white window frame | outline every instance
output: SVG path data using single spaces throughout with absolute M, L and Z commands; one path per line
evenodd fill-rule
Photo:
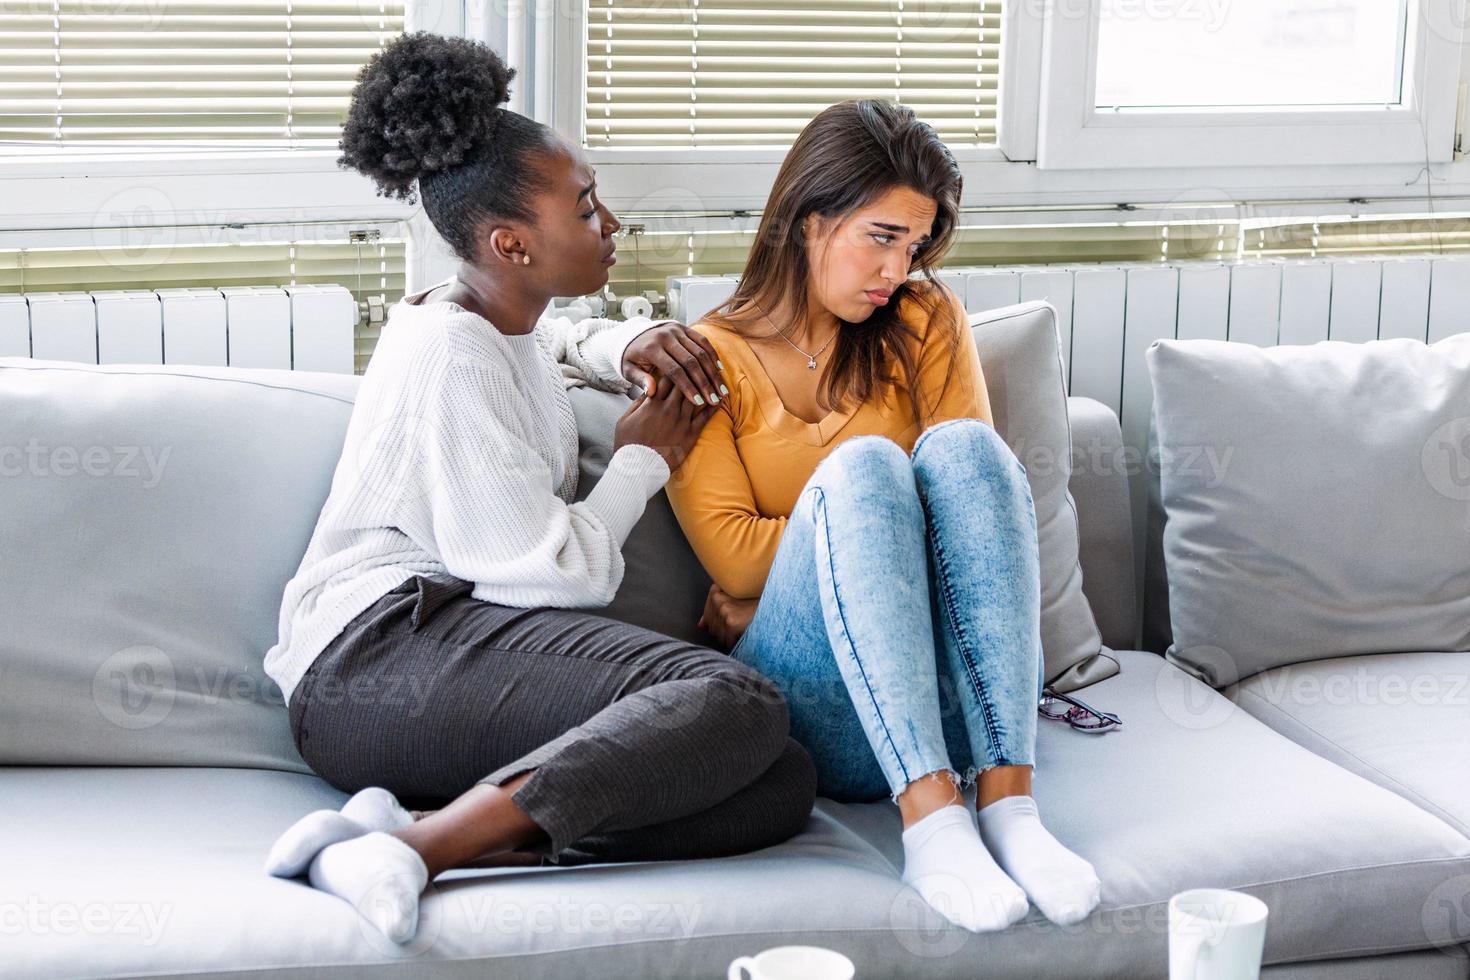
M 292 149 L 238 148 L 110 148 L 101 145 L 63 148 L 38 146 L 0 148 L 0 200 L 11 202 L 0 230 L 0 246 L 12 248 L 68 245 L 135 246 L 161 240 L 182 243 L 221 241 L 340 240 L 348 230 L 377 230 L 385 236 L 398 236 L 419 208 L 377 196 L 370 180 L 336 165 L 340 151 L 334 148 Z M 452 35 L 465 34 L 465 0 L 409 0 L 407 29 L 426 29 Z M 410 257 L 415 255 L 413 232 L 426 228 L 426 222 L 410 222 Z M 415 279 L 412 258 L 408 277 Z M 433 253 L 420 246 L 418 255 Z
M 1060 115 L 1043 107 L 1060 82 L 1047 82 L 1059 52 L 1045 58 L 1051 4 L 1090 0 L 1018 0 L 1005 6 L 997 146 L 956 150 L 966 180 L 962 204 L 968 208 L 1052 208 L 1103 203 L 1167 206 L 1188 212 L 1205 203 L 1230 205 L 1239 216 L 1340 209 L 1343 201 L 1363 210 L 1439 209 L 1441 200 L 1470 197 L 1470 160 L 1448 155 L 1447 144 L 1454 139 L 1457 79 L 1470 76 L 1470 46 L 1457 47 L 1466 0 L 1425 0 L 1446 26 L 1433 49 L 1434 70 L 1414 90 L 1424 92 L 1434 133 L 1427 172 L 1422 138 L 1418 155 L 1405 162 L 1366 163 L 1338 156 L 1308 167 L 1286 162 L 1268 145 L 1256 143 L 1254 160 L 1187 166 L 1162 160 L 1156 145 L 1145 154 L 1115 129 L 1106 134 L 1133 155 L 1127 160 L 1087 159 L 1065 167 L 1040 165 L 1043 127 L 1059 125 Z M 598 168 L 602 200 L 618 212 L 757 210 L 763 206 L 783 153 L 778 150 L 709 147 L 684 149 L 587 148 L 588 157 Z M 560 0 L 556 16 L 523 17 L 551 33 L 550 44 L 523 40 L 522 49 L 534 53 L 550 48 L 550 60 L 519 66 L 551 100 L 527 107 L 569 139 L 579 141 L 582 135 L 585 11 L 579 0 Z M 1188 152 L 1188 133 L 1168 127 L 1159 137 L 1174 152 Z M 488 31 L 475 36 L 502 43 L 505 36 Z M 1235 139 L 1223 125 L 1215 130 L 1217 138 Z
M 615 201 L 627 210 L 667 210 L 750 209 L 762 206 L 786 151 L 785 147 L 589 147 L 584 150 L 599 172 L 599 185 L 611 192 L 600 195 L 611 207 Z M 559 0 L 555 18 L 535 17 L 536 27 L 547 26 L 552 36 L 532 46 L 549 54 L 549 60 L 534 67 L 537 91 L 549 93 L 547 113 L 538 117 L 567 138 L 580 144 L 584 137 L 586 3 L 578 0 Z M 998 145 L 954 147 L 954 156 L 963 165 L 1005 164 L 1010 160 L 1031 158 L 1034 148 L 1034 128 L 1028 129 L 1023 120 L 1034 119 L 1035 92 L 1018 83 L 1009 90 L 1002 87 L 998 109 Z M 1017 30 L 1008 29 L 1022 3 L 1003 6 L 1002 67 L 1011 58 L 1039 63 L 1039 30 L 1030 34 L 1023 23 Z M 553 0 L 537 0 L 551 7 Z
M 1215 109 L 1108 109 L 1095 106 L 1101 4 L 1093 0 L 1047 0 L 1043 56 L 1043 93 L 1037 161 L 1043 169 L 1280 165 L 1399 164 L 1451 161 L 1453 152 L 1457 84 L 1462 50 L 1464 0 L 1408 0 L 1401 103 L 1384 107 L 1306 107 Z M 1172 0 L 1172 6 L 1195 5 L 1199 0 Z

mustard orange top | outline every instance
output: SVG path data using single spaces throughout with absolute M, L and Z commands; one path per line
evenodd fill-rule
M 701 321 L 692 327 L 711 341 L 724 365 L 723 378 L 731 392 L 721 401 L 728 410 L 714 412 L 689 455 L 665 487 L 675 515 L 705 569 L 720 588 L 736 598 L 753 598 L 761 594 L 788 518 L 804 486 L 820 462 L 843 440 L 861 434 L 885 435 L 909 452 L 920 434 L 931 425 L 953 418 L 972 417 L 995 425 L 978 353 L 963 305 L 951 290 L 915 281 L 910 289 L 942 289 L 932 320 L 925 302 L 909 297 L 898 311 L 916 335 L 915 371 L 920 406 L 934 406 L 926 418 L 916 420 L 911 397 L 898 380 L 896 364 L 889 384 L 865 401 L 811 423 L 788 412 L 768 374 L 744 338 L 732 329 Z M 958 330 L 957 356 L 952 356 L 947 331 Z

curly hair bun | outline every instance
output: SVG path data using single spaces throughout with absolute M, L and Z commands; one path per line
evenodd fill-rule
M 411 199 L 415 182 L 421 177 L 461 164 L 492 132 L 504 111 L 499 107 L 509 99 L 509 84 L 516 74 L 491 48 L 481 42 L 422 31 L 400 35 L 375 54 L 359 72 L 339 145 L 342 152 L 337 165 L 357 170 L 374 180 L 381 196 Z

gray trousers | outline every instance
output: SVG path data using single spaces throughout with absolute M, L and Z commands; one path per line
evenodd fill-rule
M 779 689 L 759 672 L 723 654 L 589 613 L 551 608 L 517 609 L 472 598 L 472 584 L 450 577 L 415 576 L 365 610 L 318 656 L 293 692 L 288 708 L 296 748 L 315 772 L 342 792 L 381 785 L 417 809 L 440 807 L 477 783 L 501 784 L 535 769 L 511 799 L 547 833 L 548 842 L 532 848 L 554 864 L 709 857 L 745 852 L 784 841 L 805 827 L 814 802 L 816 779 L 812 759 L 788 734 L 788 707 Z

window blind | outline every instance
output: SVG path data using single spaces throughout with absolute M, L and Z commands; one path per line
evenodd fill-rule
M 293 145 L 335 145 L 358 68 L 383 44 L 404 29 L 404 0 L 0 0 L 0 143 L 202 143 Z
M 1345 217 L 1303 221 L 1248 228 L 1243 234 L 1242 256 L 1266 258 L 1276 257 L 1299 258 L 1332 256 L 1414 254 L 1441 254 L 1470 251 L 1470 216 L 1453 214 L 1438 216 L 1403 216 L 1353 219 Z
M 799 4 L 770 0 L 587 0 L 585 134 L 588 146 L 788 145 L 811 118 L 832 103 L 858 97 L 888 98 L 909 105 L 951 145 L 994 144 L 1001 18 L 1000 0 L 811 0 Z
M 961 225 L 943 264 L 951 267 L 997 265 L 1145 262 L 1168 260 L 1234 260 L 1240 233 L 1237 220 L 1121 224 L 1109 223 L 997 226 Z M 612 267 L 610 285 L 617 296 L 624 297 L 648 290 L 665 291 L 668 275 L 740 274 L 754 238 L 755 231 L 697 231 L 653 230 L 620 236 L 616 264 Z
M 395 303 L 405 293 L 405 243 L 401 240 L 381 240 L 361 243 L 338 242 L 169 245 L 146 248 L 46 248 L 0 251 L 0 293 L 126 289 L 156 289 L 194 286 L 336 284 L 353 291 L 360 313 L 356 337 L 356 371 L 361 374 L 378 338 L 381 323 L 372 319 L 370 310 Z

